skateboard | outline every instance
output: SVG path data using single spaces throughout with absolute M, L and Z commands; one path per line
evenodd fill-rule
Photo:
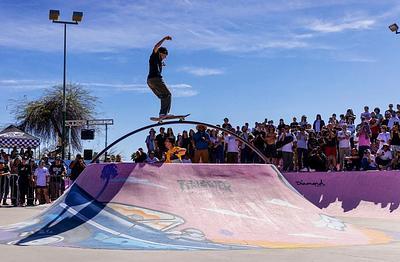
M 165 117 L 150 117 L 150 120 L 155 121 L 161 123 L 165 120 L 179 119 L 180 121 L 184 121 L 186 117 L 187 117 L 191 114 L 188 114 L 184 115 L 173 115 Z

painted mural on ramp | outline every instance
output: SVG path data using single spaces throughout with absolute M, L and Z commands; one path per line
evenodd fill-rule
M 354 171 L 338 172 L 288 173 L 284 174 L 285 177 L 297 191 L 301 193 L 305 198 L 326 213 L 334 216 L 355 217 L 395 219 L 400 219 L 400 171 Z
M 356 227 L 324 214 L 316 207 L 307 201 L 270 165 L 175 164 L 155 165 L 123 163 L 119 164 L 95 164 L 88 166 L 78 179 L 62 197 L 36 217 L 23 223 L 0 228 L 0 243 L 19 245 L 47 245 L 90 248 L 158 250 L 211 250 L 314 247 L 375 244 L 391 242 L 392 238 L 390 233 Z

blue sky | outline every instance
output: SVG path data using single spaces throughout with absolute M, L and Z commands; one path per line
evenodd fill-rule
M 400 38 L 388 30 L 388 25 L 400 21 L 400 3 L 394 0 L 378 1 L 329 1 L 277 1 L 194 1 L 190 0 L 172 1 L 144 1 L 90 0 L 84 1 L 0 0 L 1 29 L 0 34 L 0 105 L 3 112 L 0 116 L 0 127 L 14 122 L 10 99 L 34 99 L 40 96 L 45 88 L 62 82 L 62 26 L 48 21 L 48 9 L 59 9 L 63 20 L 70 19 L 72 11 L 84 11 L 84 17 L 81 25 L 68 27 L 68 59 L 67 80 L 84 86 L 99 98 L 98 118 L 114 118 L 116 124 L 110 128 L 109 137 L 110 142 L 127 132 L 150 123 L 149 117 L 158 114 L 159 102 L 146 86 L 148 58 L 155 43 L 165 35 L 171 35 L 174 40 L 166 43 L 170 53 L 164 69 L 164 78 L 173 93 L 172 113 L 192 113 L 191 119 L 217 124 L 226 116 L 236 125 L 261 121 L 265 118 L 277 120 L 281 117 L 288 121 L 294 116 L 308 115 L 310 121 L 320 112 L 326 120 L 332 112 L 339 114 L 352 107 L 358 115 L 364 106 L 387 108 L 388 103 L 399 103 L 398 72 Z M 144 132 L 121 145 L 115 150 L 127 155 L 143 144 Z M 104 143 L 102 134 L 94 142 L 84 142 L 84 147 L 100 150 Z

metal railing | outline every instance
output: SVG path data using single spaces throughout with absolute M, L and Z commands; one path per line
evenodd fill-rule
M 54 201 L 60 197 L 64 192 L 72 183 L 69 177 L 70 176 L 64 177 L 52 175 L 48 177 L 47 182 L 48 180 L 47 186 L 41 188 L 36 186 L 34 180 L 30 178 L 23 178 L 15 174 L 7 175 L 0 176 L 0 200 L 2 205 L 6 204 L 13 206 L 31 206 L 39 204 L 43 204 L 47 202 Z

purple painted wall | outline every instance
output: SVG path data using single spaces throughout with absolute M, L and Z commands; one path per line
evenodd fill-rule
M 399 207 L 400 201 L 400 171 L 374 171 L 372 172 L 339 172 L 321 173 L 317 172 L 313 173 L 288 173 L 284 174 L 285 178 L 309 201 L 329 214 L 343 216 L 382 217 L 400 217 Z

